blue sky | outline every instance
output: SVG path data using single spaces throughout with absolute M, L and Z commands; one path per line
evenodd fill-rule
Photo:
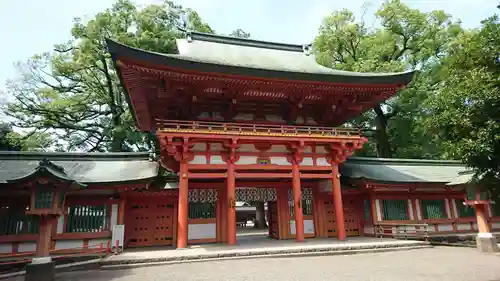
M 346 1 L 322 0 L 179 0 L 175 3 L 192 8 L 197 11 L 206 22 L 219 33 L 227 34 L 236 29 L 240 28 L 250 33 L 253 38 L 257 39 L 293 43 L 308 43 L 312 41 L 324 16 L 338 9 L 347 8 L 359 14 L 362 6 L 366 1 L 352 0 Z M 7 0 L 2 3 L 0 11 L 0 25 L 4 39 L 4 43 L 0 45 L 0 91 L 4 86 L 5 79 L 14 78 L 16 74 L 13 64 L 17 61 L 24 61 L 33 54 L 51 50 L 53 44 L 69 40 L 73 17 L 80 17 L 87 19 L 96 13 L 112 5 L 114 0 Z M 497 0 L 409 0 L 403 1 L 412 7 L 425 11 L 436 9 L 442 9 L 461 20 L 466 27 L 475 27 L 479 25 L 479 21 L 491 15 L 496 11 Z M 378 0 L 368 1 L 369 15 L 373 13 L 382 1 Z M 135 0 L 136 4 L 143 5 L 160 2 L 157 0 Z

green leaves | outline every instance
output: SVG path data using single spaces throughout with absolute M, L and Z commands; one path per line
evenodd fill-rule
M 56 44 L 52 52 L 35 55 L 25 63 L 19 65 L 19 79 L 8 83 L 7 92 L 14 100 L 4 108 L 5 113 L 14 119 L 13 125 L 28 131 L 26 137 L 18 140 L 38 140 L 46 145 L 46 149 L 82 150 L 93 151 L 123 151 L 151 149 L 152 144 L 149 136 L 137 132 L 124 97 L 122 88 L 106 49 L 105 38 L 110 38 L 132 46 L 163 53 L 176 53 L 175 39 L 182 35 L 176 27 L 180 24 L 180 15 L 187 12 L 191 28 L 201 31 L 212 32 L 209 26 L 203 22 L 197 13 L 168 1 L 138 9 L 130 0 L 118 0 L 112 7 L 101 12 L 86 23 L 77 17 L 71 31 L 72 39 L 62 44 Z M 46 136 L 50 139 L 48 146 Z

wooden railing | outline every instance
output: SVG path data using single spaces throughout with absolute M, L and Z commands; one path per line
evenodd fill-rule
M 375 231 L 375 235 L 380 238 L 385 237 L 389 237 L 407 239 L 419 239 L 428 240 L 429 235 L 428 234 L 428 224 L 415 224 L 393 223 L 380 223 L 375 225 L 374 224 Z
M 361 131 L 356 129 L 343 129 L 328 127 L 302 126 L 279 125 L 257 124 L 233 123 L 212 122 L 200 121 L 190 121 L 170 120 L 156 119 L 158 130 L 170 132 L 210 133 L 217 134 L 253 135 L 278 136 L 284 136 L 291 137 L 295 136 L 300 137 L 338 137 L 361 137 Z

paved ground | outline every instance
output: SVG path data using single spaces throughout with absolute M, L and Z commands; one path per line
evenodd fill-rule
M 500 255 L 480 254 L 477 250 L 468 248 L 437 247 L 433 248 L 396 252 L 342 256 L 331 256 L 299 258 L 253 259 L 194 263 L 147 267 L 124 270 L 62 273 L 58 275 L 57 281 L 139 281 L 158 281 L 162 280 L 176 281 L 205 280 L 209 281 L 238 280 L 279 280 L 325 280 L 360 281 L 364 280 L 403 281 L 437 280 L 442 281 L 460 281 L 464 280 L 479 281 L 500 281 Z M 19 278 L 10 280 L 20 281 L 24 278 Z

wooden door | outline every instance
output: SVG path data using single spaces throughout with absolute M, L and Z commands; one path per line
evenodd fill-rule
M 268 202 L 268 221 L 269 233 L 269 237 L 277 239 L 279 239 L 279 230 L 278 211 L 278 207 L 277 202 L 273 201 L 275 202 Z
M 153 246 L 158 246 L 173 245 L 174 205 L 172 199 L 161 196 L 156 197 L 145 197 L 129 198 L 127 203 L 125 235 L 126 247 Z
M 354 198 L 345 197 L 343 199 L 344 215 L 344 219 L 346 234 L 348 236 L 359 236 L 359 227 L 358 218 L 356 210 L 356 202 Z M 335 215 L 333 202 L 332 198 L 326 198 L 325 202 L 324 200 L 327 221 L 326 223 L 327 229 L 327 233 L 328 237 L 337 237 L 337 228 L 335 220 L 336 220 Z

